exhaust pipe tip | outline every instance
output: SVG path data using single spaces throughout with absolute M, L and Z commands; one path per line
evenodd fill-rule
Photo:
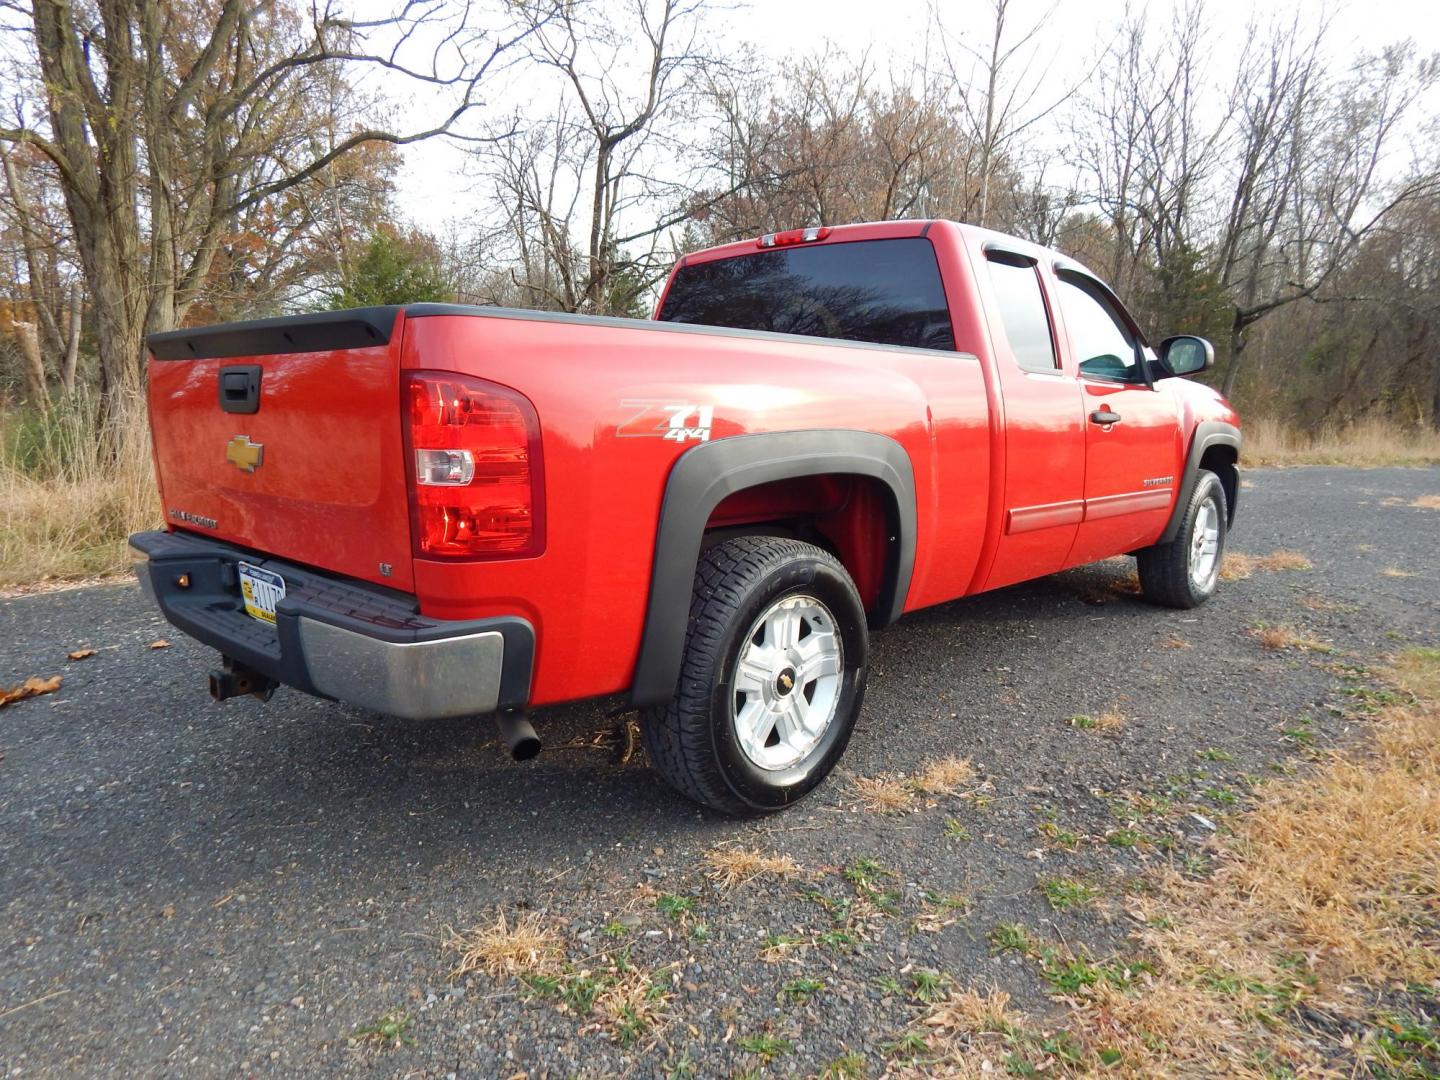
M 502 739 L 505 743 L 513 760 L 520 762 L 532 760 L 541 752 L 542 744 L 532 725 L 523 714 L 517 712 L 497 714 L 497 723 Z

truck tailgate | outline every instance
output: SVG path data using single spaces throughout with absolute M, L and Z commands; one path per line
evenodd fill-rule
M 404 590 L 413 589 L 411 534 L 402 428 L 399 362 L 403 317 L 396 308 L 373 308 L 157 334 L 150 337 L 149 398 L 157 475 L 169 525 L 332 572 Z

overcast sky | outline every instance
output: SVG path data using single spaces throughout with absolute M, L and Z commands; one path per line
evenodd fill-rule
M 907 68 L 924 54 L 932 7 L 938 7 L 949 32 L 978 46 L 988 40 L 991 9 L 988 0 L 752 0 L 712 15 L 713 25 L 738 47 L 747 42 L 777 67 L 787 59 L 819 50 L 828 42 L 854 55 L 868 50 L 872 63 Z M 1440 53 L 1440 4 L 1433 0 L 1294 0 L 1259 4 L 1238 0 L 1208 0 L 1209 21 L 1231 39 L 1227 45 L 1239 49 L 1245 27 L 1257 15 L 1283 17 L 1298 11 L 1305 20 L 1332 19 L 1331 48 L 1339 59 L 1344 50 L 1371 51 L 1409 36 L 1423 53 Z M 1038 41 L 1043 100 L 1063 94 L 1087 78 L 1103 78 L 1103 70 L 1093 67 L 1105 47 L 1106 34 L 1122 20 L 1128 5 L 1123 0 L 1014 0 L 1012 24 L 1027 28 L 1042 13 L 1054 8 Z M 436 233 L 483 212 L 481 196 L 473 189 L 476 181 L 464 174 L 464 152 L 437 140 L 407 148 L 400 183 L 401 208 L 420 226 Z M 1148 7 L 1157 14 L 1170 8 L 1172 0 L 1150 0 Z M 1128 6 L 1138 10 L 1148 5 L 1136 0 Z M 425 108 L 421 101 L 413 100 L 411 109 Z

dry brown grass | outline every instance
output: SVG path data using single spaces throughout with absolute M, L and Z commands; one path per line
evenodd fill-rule
M 131 421 L 101 431 L 87 402 L 56 412 L 43 424 L 13 412 L 0 412 L 0 589 L 58 580 L 117 573 L 128 568 L 125 539 L 133 532 L 158 527 L 162 519 L 151 461 L 149 435 L 142 408 L 130 409 Z
M 1111 590 L 1118 594 L 1128 596 L 1143 596 L 1143 590 L 1137 571 L 1132 569 L 1127 571 L 1111 583 Z
M 952 755 L 937 759 L 927 764 L 911 783 L 914 790 L 927 795 L 938 795 L 957 794 L 961 788 L 969 784 L 975 779 L 976 771 L 969 760 Z
M 1127 723 L 1126 717 L 1118 709 L 1112 708 L 1099 714 L 1095 719 L 1095 729 L 1101 731 L 1117 731 Z
M 1024 1015 L 1010 1008 L 1010 995 L 995 989 L 983 994 L 972 989 L 952 992 L 928 1011 L 918 1025 L 928 1051 L 917 1062 L 898 1065 L 885 1074 L 887 1080 L 978 1080 L 1015 1074 L 1003 1064 L 1011 1056 L 1007 1043 L 1029 1022 Z M 1051 1075 L 1056 1062 L 1051 1061 L 1031 1075 Z
M 851 786 L 868 811 L 882 813 L 895 813 L 910 809 L 914 800 L 914 793 L 909 782 L 905 777 L 891 774 L 884 774 L 872 777 L 851 777 Z
M 1325 428 L 1313 433 L 1285 427 L 1274 421 L 1263 418 L 1245 421 L 1242 462 L 1256 466 L 1339 465 L 1364 468 L 1388 466 L 1422 466 L 1440 463 L 1440 432 L 1420 430 L 1378 421 L 1365 422 L 1341 429 Z
M 1012 1021 L 1009 1008 L 1010 994 L 996 989 L 982 994 L 970 988 L 959 991 L 954 991 L 925 1017 L 925 1024 L 933 1028 L 972 1032 L 1001 1030 Z
M 768 854 L 755 849 L 747 849 L 736 847 L 716 847 L 705 854 L 706 876 L 722 889 L 729 889 L 762 878 L 783 879 L 799 875 L 803 870 L 790 855 Z
M 1077 714 L 1067 717 L 1066 722 L 1071 726 L 1086 731 L 1112 733 L 1121 730 L 1127 722 L 1125 715 L 1115 706 L 1098 714 Z
M 1409 503 L 1410 507 L 1435 510 L 1440 510 L 1440 495 L 1424 495 L 1416 498 Z
M 1144 1061 L 1141 1039 L 1158 1036 L 1177 1059 L 1214 1074 L 1246 1075 L 1262 1054 L 1318 1070 L 1322 1062 L 1277 1015 L 1277 1000 L 1307 998 L 1312 1009 L 1365 1021 L 1363 988 L 1371 992 L 1404 983 L 1425 985 L 1440 977 L 1440 955 L 1434 950 L 1436 882 L 1440 882 L 1440 651 L 1408 652 L 1397 665 L 1397 680 L 1422 700 L 1384 712 L 1377 728 L 1376 745 L 1366 752 L 1334 757 L 1312 777 L 1263 788 L 1257 809 L 1237 822 L 1237 833 L 1218 871 L 1202 888 L 1176 881 L 1162 903 L 1173 929 L 1146 932 L 1145 941 L 1158 961 L 1155 981 L 1141 996 L 1103 993 L 1082 1014 L 1093 1029 L 1102 1021 L 1133 1040 L 1127 1059 Z M 1254 1021 L 1260 1011 L 1273 1018 L 1269 1024 Z
M 451 973 L 451 979 L 458 979 L 477 970 L 494 977 L 555 974 L 563 968 L 566 959 L 559 932 L 536 912 L 522 912 L 511 922 L 502 910 L 497 909 L 493 921 L 461 931 L 448 929 L 444 943 L 445 950 L 459 954 Z
M 1262 624 L 1252 628 L 1250 632 L 1257 640 L 1263 649 L 1279 651 L 1297 649 L 1320 652 L 1332 652 L 1332 647 L 1323 642 L 1300 633 L 1287 626 Z
M 1250 577 L 1256 572 L 1307 571 L 1314 567 L 1309 559 L 1301 553 L 1280 548 L 1267 556 L 1255 556 L 1232 552 L 1225 552 L 1220 578 L 1228 582 L 1244 580 Z
M 1253 630 L 1252 634 L 1256 637 L 1262 647 L 1271 650 L 1283 650 L 1294 646 L 1297 642 L 1297 638 L 1293 631 L 1281 626 L 1271 626 Z
M 977 778 L 974 766 L 966 759 L 952 755 L 928 761 L 913 778 L 897 774 L 883 774 L 872 777 L 850 777 L 851 785 L 867 810 L 880 813 L 898 813 L 916 808 L 917 796 L 957 795 Z
M 1254 809 L 1233 819 L 1234 835 L 1224 842 L 1214 873 L 1200 881 L 1173 875 L 1156 877 L 1147 898 L 1131 912 L 1143 927 L 1138 937 L 1149 972 L 1138 987 L 1121 990 L 1102 981 L 1070 999 L 1064 1022 L 1075 1050 L 1071 1060 L 1055 1060 L 1046 1075 L 1123 1077 L 1428 1076 L 1434 1072 L 1368 1069 L 1406 987 L 1434 987 L 1440 979 L 1440 952 L 1435 947 L 1440 914 L 1440 649 L 1407 651 L 1394 664 L 1394 680 L 1412 698 L 1386 707 L 1377 717 L 1374 742 L 1350 753 L 1334 754 L 1308 776 L 1261 785 Z M 997 1020 L 973 995 L 961 1004 L 939 1006 L 921 1023 L 936 1058 L 971 1065 L 985 1045 L 974 1034 Z M 1037 1046 L 1020 1016 L 1005 1019 L 1004 1050 Z
M 1414 572 L 1394 567 L 1385 567 L 1381 572 L 1383 576 L 1395 578 L 1407 578 L 1417 576 Z
M 606 1032 L 613 1041 L 625 1046 L 630 1046 L 661 1028 L 669 1019 L 667 1008 L 670 999 L 666 971 L 648 973 L 628 964 L 611 967 L 608 976 L 603 979 L 604 987 L 596 997 L 592 1010 L 598 1028 Z

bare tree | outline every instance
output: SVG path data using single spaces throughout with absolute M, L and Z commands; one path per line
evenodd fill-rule
M 514 41 L 513 35 L 480 33 L 462 22 L 438 31 L 445 13 L 442 0 L 408 0 L 395 16 L 366 22 L 348 18 L 332 7 L 302 8 L 285 0 L 208 0 L 185 6 L 154 0 L 107 0 L 103 3 L 37 0 L 15 7 L 28 18 L 31 50 L 25 68 L 9 73 L 16 114 L 0 130 L 0 141 L 35 147 L 55 165 L 93 311 L 103 398 L 111 408 L 140 384 L 143 335 L 178 325 L 202 291 L 224 237 L 241 214 L 312 178 L 354 148 L 373 142 L 404 144 L 448 132 L 476 103 L 480 81 Z M 450 105 L 434 124 L 402 134 L 377 125 L 362 125 L 325 150 L 308 144 L 307 102 L 320 74 L 341 64 L 381 69 L 454 92 Z M 39 115 L 28 115 L 27 99 L 42 103 Z
M 1231 392 L 1240 373 L 1249 328 L 1283 306 L 1319 294 L 1364 241 L 1404 208 L 1439 191 L 1433 171 L 1412 171 L 1397 182 L 1390 177 L 1397 143 L 1418 104 L 1438 83 L 1440 68 L 1433 59 L 1417 60 L 1412 47 L 1404 44 L 1357 60 L 1343 79 L 1331 79 L 1322 49 L 1322 35 L 1297 40 L 1294 27 L 1279 27 L 1241 69 L 1231 111 L 1238 125 L 1231 205 L 1217 247 L 1217 270 L 1234 303 L 1225 391 Z
M 1013 18 L 1012 0 L 990 0 L 989 39 L 976 47 L 948 32 L 938 8 L 933 9 L 948 73 L 967 122 L 976 157 L 974 172 L 978 182 L 974 212 L 965 218 L 985 227 L 994 219 L 995 176 L 1003 163 L 1015 156 L 1014 151 L 1023 134 L 1049 116 L 1065 97 L 1062 93 L 1046 103 L 1041 100 L 1043 83 L 1036 75 L 1041 62 L 1040 42 L 1045 25 L 1058 6 L 1058 0 L 1025 25 L 1017 27 Z
M 864 58 L 852 63 L 827 52 L 789 66 L 778 86 L 761 78 L 715 82 L 710 89 L 723 122 L 711 140 L 713 186 L 700 189 L 692 204 L 700 242 L 722 242 L 771 230 L 816 224 L 911 217 L 967 217 L 978 199 L 975 149 L 958 106 L 944 96 L 944 88 L 928 85 L 921 68 L 881 77 Z M 1006 184 L 1019 179 L 1005 169 Z
M 681 127 L 697 119 L 687 111 L 705 75 L 722 64 L 702 33 L 705 0 L 629 0 L 605 5 L 593 0 L 569 0 L 554 13 L 530 0 L 518 4 L 530 35 L 525 47 L 536 70 L 548 74 L 557 104 L 544 122 L 532 125 L 524 138 L 490 147 L 482 162 L 504 214 L 511 250 L 517 259 L 511 275 L 525 295 L 562 310 L 635 313 L 640 290 L 662 270 L 655 253 L 659 238 L 686 215 L 663 209 L 678 204 L 686 187 L 687 142 Z M 492 232 L 492 246 L 502 239 Z
M 72 246 L 63 224 L 64 212 L 53 167 L 31 148 L 0 148 L 5 183 L 0 199 L 0 214 L 11 268 L 8 298 L 17 313 L 17 345 L 27 365 L 28 398 L 42 409 L 48 403 L 48 376 L 54 372 L 64 393 L 73 391 L 79 351 L 83 297 Z
M 1225 117 L 1202 118 L 1200 104 L 1209 98 L 1201 79 L 1207 64 L 1207 39 L 1201 3 L 1195 2 L 1176 9 L 1159 45 L 1153 44 L 1146 14 L 1126 18 L 1104 54 L 1100 66 L 1107 73 L 1084 94 L 1072 136 L 1074 162 L 1082 171 L 1091 201 L 1108 223 L 1112 234 L 1105 268 L 1112 285 L 1142 308 L 1166 308 L 1163 297 L 1146 306 L 1141 299 L 1157 291 L 1156 272 L 1206 245 L 1213 231 L 1205 186 L 1225 135 Z

